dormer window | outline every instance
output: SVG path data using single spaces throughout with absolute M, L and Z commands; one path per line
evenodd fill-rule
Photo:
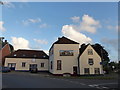
M 42 56 L 45 58 L 47 56 Z
M 88 49 L 88 55 L 93 55 L 93 50 L 92 49 Z
M 26 56 L 24 53 L 23 56 Z
M 37 57 L 37 55 L 34 55 L 34 57 Z
M 14 56 L 17 56 L 15 53 Z

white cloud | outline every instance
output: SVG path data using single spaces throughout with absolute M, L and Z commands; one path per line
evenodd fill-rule
M 5 5 L 2 5 L 8 8 L 14 8 L 15 6 L 13 3 L 6 1 L 2 3 Z
M 109 25 L 108 24 L 107 29 L 111 30 L 115 30 L 118 31 L 118 27 L 119 29 L 118 25 L 115 26 Z
M 92 17 L 88 15 L 83 15 L 82 20 L 83 21 L 80 21 L 80 17 L 76 16 L 72 17 L 71 20 L 72 18 L 73 22 L 77 22 L 79 24 L 75 25 L 71 25 L 75 30 L 80 31 L 84 31 L 92 33 L 96 33 L 96 30 L 101 27 L 100 22 L 97 20 L 96 20 Z
M 43 25 L 42 23 L 39 27 L 41 28 L 45 28 L 49 26 L 45 23 Z
M 73 25 L 73 28 L 75 28 L 75 30 L 80 31 L 84 31 L 92 33 L 96 33 L 96 30 L 101 26 L 99 21 L 94 19 L 95 18 L 88 16 L 90 15 L 83 15 L 82 20 L 83 21 L 80 21 L 79 25 Z
M 89 43 L 92 42 L 92 39 L 77 31 L 72 27 L 74 26 L 68 25 L 64 25 L 62 28 L 62 34 L 69 38 L 78 42 L 81 44 L 85 43 Z
M 73 16 L 75 17 L 71 17 L 72 21 L 76 23 L 80 22 L 80 17 L 78 16 Z
M 18 37 L 11 37 L 12 39 L 12 45 L 13 45 L 15 50 L 20 49 L 30 49 L 29 46 L 29 41 L 21 37 L 16 38 Z
M 86 36 L 85 34 L 81 33 L 81 31 L 85 31 L 91 33 L 96 33 L 97 29 L 101 26 L 99 21 L 94 19 L 94 18 L 88 15 L 83 15 L 82 20 L 83 21 L 80 21 L 80 17 L 76 16 L 70 18 L 74 21 L 72 22 L 76 22 L 78 24 L 76 25 L 64 25 L 62 28 L 62 34 L 69 38 L 78 42 L 81 44 L 86 43 L 91 43 L 92 41 L 92 39 L 91 38 Z
M 2 21 L 0 21 L 0 31 L 5 31 L 6 30 L 3 26 L 4 22 Z
M 39 18 L 35 19 L 29 18 L 31 19 L 24 20 L 22 21 L 24 25 L 29 25 L 31 23 L 37 23 L 41 22 L 41 19 Z
M 40 44 L 47 44 L 49 43 L 45 40 L 35 39 L 33 39 L 34 41 Z

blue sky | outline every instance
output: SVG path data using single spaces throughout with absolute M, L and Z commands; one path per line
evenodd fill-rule
M 118 57 L 117 48 L 118 33 L 117 29 L 118 25 L 118 3 L 116 2 L 108 3 L 110 2 L 99 3 L 101 2 L 85 2 L 87 3 L 79 2 L 70 2 L 72 3 L 66 2 L 60 2 L 56 3 L 50 2 L 45 3 L 41 2 L 13 2 L 11 3 L 7 3 L 3 6 L 2 7 L 2 18 L 0 18 L 0 19 L 2 26 L 0 31 L 2 32 L 2 36 L 4 36 L 9 42 L 15 46 L 15 49 L 22 48 L 44 50 L 47 52 L 51 46 L 54 41 L 58 39 L 57 38 L 61 36 L 65 36 L 78 42 L 81 44 L 84 43 L 99 43 L 103 45 L 108 52 L 109 52 L 111 61 L 116 61 Z

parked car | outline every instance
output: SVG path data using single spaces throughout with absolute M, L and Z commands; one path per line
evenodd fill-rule
M 31 67 L 30 70 L 31 73 L 37 73 L 38 72 L 37 68 L 33 67 Z
M 12 70 L 8 67 L 2 67 L 2 72 L 10 72 Z

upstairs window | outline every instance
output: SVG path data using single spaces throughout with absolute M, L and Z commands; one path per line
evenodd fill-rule
M 88 49 L 88 55 L 93 55 L 93 50 L 92 49 Z
M 74 55 L 73 50 L 60 50 L 59 53 L 60 51 L 60 56 L 73 56 Z
M 34 55 L 34 57 L 37 57 L 37 55 Z
M 44 63 L 41 63 L 41 67 L 44 67 Z
M 45 58 L 47 56 L 44 55 L 43 57 Z
M 88 59 L 88 64 L 91 65 L 95 64 L 94 63 L 93 59 L 91 58 Z
M 57 70 L 61 70 L 62 63 L 61 60 L 57 60 Z
M 15 53 L 14 56 L 17 56 Z
M 26 63 L 27 62 L 22 62 L 22 67 L 25 67 Z
M 24 57 L 27 55 L 23 54 Z

